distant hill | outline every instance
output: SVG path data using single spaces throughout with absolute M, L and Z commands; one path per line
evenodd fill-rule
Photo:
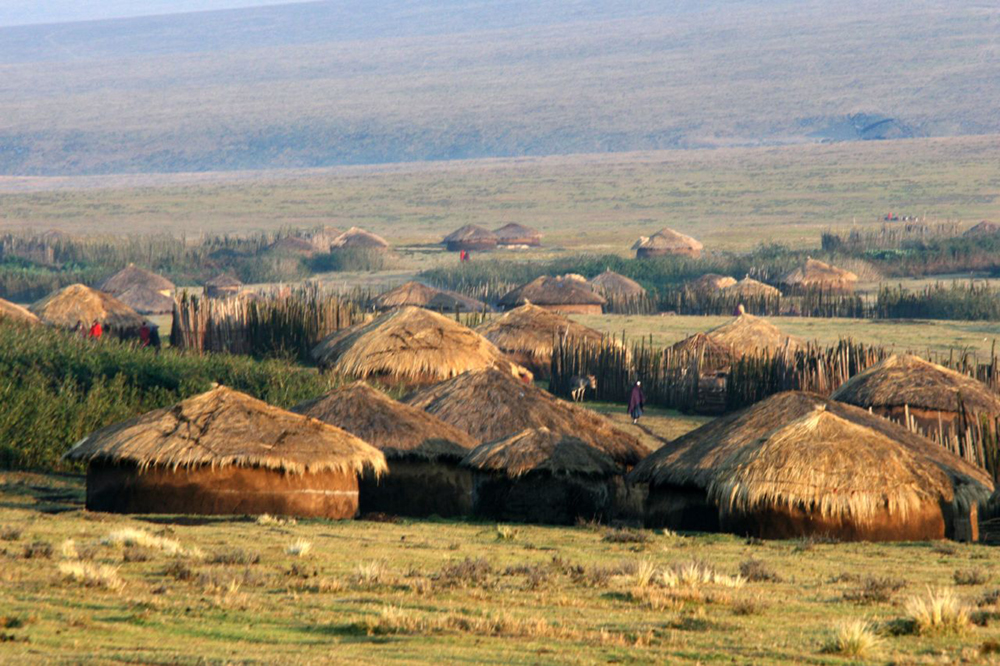
M 764 0 L 748 1 L 570 0 L 566 2 L 451 0 L 341 0 L 163 16 L 0 28 L 0 174 L 41 175 L 252 169 L 719 146 L 740 146 L 1000 133 L 1000 10 L 986 2 Z

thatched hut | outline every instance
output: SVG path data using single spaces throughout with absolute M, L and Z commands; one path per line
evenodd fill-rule
M 1000 397 L 986 385 L 969 376 L 909 354 L 893 355 L 856 375 L 842 385 L 832 396 L 836 400 L 864 408 L 909 427 L 914 427 L 935 439 L 950 439 L 966 428 L 961 419 L 963 410 L 971 420 L 978 420 L 978 416 L 1000 417 Z
M 298 405 L 293 411 L 315 418 L 349 432 L 382 451 L 386 458 L 389 472 L 380 476 L 368 474 L 362 477 L 360 487 L 360 513 L 381 513 L 419 517 L 435 515 L 449 517 L 468 515 L 471 511 L 472 475 L 467 468 L 460 467 L 459 463 L 476 444 L 470 435 L 417 408 L 396 401 L 361 381 L 333 390 L 322 397 Z
M 475 369 L 500 368 L 510 376 L 532 377 L 530 372 L 507 359 L 493 344 L 474 331 L 452 319 L 422 308 L 408 306 L 381 314 L 371 321 L 358 324 L 329 335 L 313 349 L 312 354 L 319 364 L 343 375 L 361 379 L 372 378 L 395 384 L 415 385 L 435 383 Z
M 706 335 L 714 341 L 731 349 L 738 354 L 767 352 L 773 354 L 787 349 L 793 351 L 805 345 L 804 341 L 796 337 L 786 334 L 765 319 L 747 314 L 742 314 L 726 323 L 708 331 Z
M 600 343 L 604 337 L 602 333 L 572 321 L 564 316 L 531 303 L 527 303 L 481 325 L 476 330 L 514 361 L 532 371 L 536 376 L 547 377 L 550 371 L 552 354 L 558 340 L 570 340 Z
M 536 247 L 540 246 L 542 235 L 539 231 L 523 225 L 515 223 L 509 223 L 493 231 L 497 239 L 498 245 L 506 247 L 515 247 L 519 246 Z
M 361 249 L 375 251 L 384 251 L 389 249 L 390 245 L 385 239 L 378 235 L 358 227 L 352 227 L 346 231 L 335 239 L 331 244 L 331 251 L 353 249 Z
M 686 284 L 687 289 L 697 294 L 705 296 L 715 294 L 726 288 L 737 284 L 737 280 L 729 276 L 709 273 L 702 276 Z
M 608 454 L 622 468 L 632 467 L 649 452 L 635 437 L 616 429 L 608 419 L 592 411 L 562 400 L 535 386 L 517 380 L 508 373 L 487 370 L 467 373 L 421 390 L 407 397 L 405 401 L 468 433 L 479 443 L 494 442 L 531 428 L 546 427 L 554 432 L 574 436 Z
M 317 248 L 307 239 L 297 236 L 288 235 L 280 238 L 268 247 L 267 251 L 273 254 L 306 258 L 312 258 L 317 252 Z
M 606 297 L 631 298 L 640 298 L 646 295 L 646 291 L 638 282 L 610 270 L 610 268 L 588 281 L 594 291 Z
M 231 273 L 226 272 L 218 275 L 206 281 L 204 285 L 204 295 L 208 298 L 225 298 L 239 295 L 244 285 L 236 276 Z
M 271 514 L 340 519 L 353 518 L 358 509 L 358 477 L 365 472 L 380 474 L 386 470 L 384 454 L 351 434 L 317 420 L 283 410 L 222 386 L 208 392 L 103 429 L 81 440 L 65 457 L 69 460 L 87 463 L 87 509 L 120 513 Z
M 140 314 L 147 315 L 158 315 L 169 314 L 173 311 L 174 299 L 159 292 L 151 290 L 141 286 L 136 286 L 116 295 L 119 301 L 127 305 Z
M 129 337 L 137 335 L 145 320 L 131 308 L 109 294 L 92 289 L 82 284 L 73 284 L 53 293 L 31 305 L 29 309 L 44 322 L 50 325 L 72 329 L 81 323 L 88 327 L 95 320 L 101 323 L 105 331 L 121 337 Z
M 375 307 L 380 310 L 386 310 L 398 307 L 409 306 L 421 307 L 440 312 L 482 312 L 491 310 L 487 305 L 475 299 L 456 292 L 445 290 L 440 290 L 415 281 L 410 281 L 382 294 L 374 300 Z
M 448 251 L 489 251 L 497 248 L 498 240 L 496 234 L 480 226 L 470 224 L 462 227 L 445 236 L 442 241 Z
M 337 228 L 330 226 L 322 226 L 307 231 L 303 234 L 303 238 L 307 240 L 319 253 L 329 253 L 334 242 L 342 235 L 343 231 Z
M 1000 225 L 989 221 L 984 220 L 970 228 L 963 233 L 962 236 L 972 238 L 994 236 L 1000 234 Z
M 170 280 L 151 271 L 129 264 L 128 266 L 105 280 L 97 287 L 101 291 L 110 294 L 120 299 L 121 295 L 131 290 L 142 289 L 168 297 L 172 296 L 176 288 Z
M 754 299 L 775 299 L 781 297 L 781 293 L 779 289 L 756 280 L 748 276 L 741 280 L 718 291 L 720 295 L 737 299 L 747 300 Z
M 699 332 L 672 345 L 671 350 L 675 353 L 685 355 L 690 359 L 698 358 L 700 362 L 701 374 L 706 375 L 727 372 L 736 354 L 732 346 L 721 341 L 704 332 Z
M 853 292 L 859 277 L 854 273 L 809 257 L 803 265 L 796 268 L 781 278 L 781 283 L 795 290 L 806 290 L 819 289 L 830 292 L 847 293 Z
M 751 407 L 713 421 L 685 435 L 649 456 L 630 473 L 628 482 L 649 485 L 646 525 L 682 530 L 723 531 L 766 538 L 789 538 L 823 534 L 843 540 L 930 540 L 971 534 L 978 504 L 986 502 L 993 488 L 989 475 L 933 443 L 889 421 L 852 406 L 802 392 L 785 392 L 771 397 Z
M 585 279 L 568 276 L 556 277 L 542 276 L 507 293 L 498 302 L 503 309 L 508 310 L 530 303 L 544 309 L 563 314 L 601 314 L 606 300 L 589 285 Z
M 0 321 L 34 326 L 35 325 L 41 325 L 41 320 L 33 313 L 27 309 L 19 305 L 0 298 Z
M 495 521 L 569 525 L 582 520 L 609 518 L 613 515 L 619 469 L 608 455 L 576 437 L 541 427 L 528 429 L 501 440 L 480 445 L 468 454 L 461 464 L 475 472 L 473 496 L 473 515 Z
M 704 244 L 691 237 L 668 228 L 664 228 L 642 240 L 642 239 L 633 246 L 636 251 L 636 258 L 648 258 L 666 256 L 684 256 L 694 258 L 700 257 Z

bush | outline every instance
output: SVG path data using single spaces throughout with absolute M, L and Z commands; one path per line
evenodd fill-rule
M 888 603 L 896 592 L 902 589 L 907 584 L 903 580 L 886 577 L 869 576 L 863 579 L 858 587 L 844 593 L 843 598 L 848 601 L 859 604 Z
M 739 568 L 740 575 L 747 580 L 751 582 L 780 582 L 781 578 L 773 568 L 762 560 L 751 558 L 740 563 Z

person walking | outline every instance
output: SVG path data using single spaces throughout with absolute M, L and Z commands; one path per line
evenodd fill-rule
M 103 328 L 100 322 L 95 319 L 92 324 L 89 330 L 89 338 L 95 340 L 100 340 L 103 334 Z
M 637 424 L 639 419 L 642 415 L 644 407 L 645 399 L 641 386 L 641 381 L 637 380 L 631 389 L 628 402 L 628 413 L 633 419 L 633 424 Z

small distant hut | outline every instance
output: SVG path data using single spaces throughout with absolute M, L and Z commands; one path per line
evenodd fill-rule
M 173 298 L 141 286 L 135 286 L 117 295 L 118 300 L 127 305 L 140 314 L 147 315 L 159 315 L 170 314 L 173 310 L 174 302 Z
M 73 329 L 79 324 L 89 327 L 94 320 L 100 322 L 106 332 L 124 338 L 135 336 L 146 320 L 128 306 L 112 296 L 81 284 L 75 284 L 66 287 L 50 295 L 31 305 L 29 309 L 45 323 L 62 328 Z
M 531 247 L 537 247 L 541 245 L 541 241 L 542 235 L 539 231 L 523 225 L 515 223 L 509 223 L 493 231 L 497 239 L 497 245 L 504 247 L 516 247 L 520 246 Z
M 459 463 L 476 444 L 470 435 L 419 409 L 393 400 L 380 391 L 362 382 L 357 382 L 332 391 L 321 397 L 301 404 L 293 410 L 345 430 L 382 451 L 387 460 L 388 472 L 380 476 L 368 474 L 362 477 L 360 487 L 360 509 L 362 514 L 375 513 L 421 517 L 436 515 L 443 517 L 465 516 L 471 512 L 472 476 L 467 468 L 460 467 Z
M 778 539 L 822 535 L 844 540 L 887 541 L 962 538 L 975 533 L 977 505 L 987 501 L 994 486 L 988 474 L 913 432 L 864 410 L 810 394 L 789 392 L 775 395 L 747 409 L 713 421 L 685 435 L 650 455 L 627 476 L 630 483 L 649 485 L 646 513 L 646 526 L 682 530 L 715 531 Z
M 375 307 L 380 310 L 388 310 L 396 307 L 409 306 L 421 307 L 440 312 L 482 312 L 491 310 L 487 305 L 477 300 L 459 293 L 445 290 L 440 290 L 415 281 L 411 281 L 382 294 L 374 300 Z
M 499 301 L 499 305 L 506 310 L 514 308 L 530 303 L 544 309 L 563 314 L 602 314 L 606 299 L 596 292 L 585 279 L 568 276 L 558 277 L 542 276 L 505 294 Z
M 342 235 L 343 231 L 334 227 L 328 226 L 322 226 L 307 231 L 303 234 L 303 238 L 307 240 L 317 251 L 324 254 L 329 253 L 334 242 Z
M 799 338 L 786 334 L 765 319 L 747 314 L 742 314 L 722 325 L 708 331 L 705 335 L 713 341 L 731 349 L 738 354 L 754 352 L 767 352 L 772 354 L 785 350 L 794 351 L 806 345 Z
M 514 361 L 526 367 L 539 377 L 548 377 L 553 352 L 558 340 L 600 343 L 604 337 L 602 333 L 572 321 L 564 316 L 533 304 L 527 303 L 481 325 L 476 330 Z
M 963 233 L 963 237 L 967 237 L 972 238 L 994 236 L 1000 234 L 1000 225 L 989 221 L 984 220 L 970 228 Z
M 594 291 L 606 297 L 615 297 L 629 299 L 641 298 L 646 295 L 646 291 L 638 282 L 610 270 L 610 268 L 593 278 L 589 282 Z
M 622 468 L 629 469 L 649 452 L 635 437 L 615 428 L 609 420 L 595 412 L 557 398 L 543 389 L 517 380 L 508 373 L 490 370 L 467 373 L 421 390 L 406 398 L 407 402 L 470 434 L 479 443 L 492 442 L 506 438 L 531 428 L 546 427 L 554 432 L 574 436 L 609 455 Z
M 128 266 L 105 280 L 97 287 L 99 290 L 117 297 L 130 290 L 141 289 L 159 294 L 166 297 L 171 297 L 176 289 L 175 285 L 170 280 L 151 271 L 129 264 Z
M 802 291 L 809 290 L 820 290 L 838 293 L 849 293 L 853 292 L 859 277 L 854 273 L 809 257 L 803 265 L 796 268 L 781 278 L 781 283 L 794 290 Z
M 457 376 L 468 371 L 499 367 L 508 375 L 530 379 L 530 372 L 507 359 L 493 344 L 474 331 L 450 318 L 423 308 L 408 306 L 381 314 L 372 321 L 358 324 L 329 335 L 313 349 L 312 355 L 321 366 L 333 369 L 339 374 L 359 379 L 372 378 L 392 384 L 416 385 L 433 383 Z
M 231 273 L 226 272 L 218 275 L 205 282 L 204 287 L 204 293 L 207 298 L 225 298 L 239 295 L 244 285 L 240 280 Z
M 737 284 L 737 280 L 729 276 L 725 276 L 716 274 L 706 274 L 686 284 L 687 289 L 697 294 L 705 296 L 716 294 L 727 288 Z
M 41 320 L 33 313 L 27 309 L 19 305 L 0 298 L 0 322 L 6 322 L 34 326 L 41 325 Z
M 501 440 L 481 445 L 468 454 L 462 464 L 475 472 L 473 499 L 473 514 L 478 517 L 497 521 L 565 525 L 574 525 L 580 520 L 609 519 L 615 512 L 616 482 L 620 471 L 611 457 L 576 437 L 540 427 L 528 429 Z
M 354 517 L 358 509 L 358 477 L 367 471 L 376 475 L 386 471 L 384 454 L 351 434 L 317 420 L 291 413 L 222 386 L 208 392 L 103 429 L 79 441 L 65 456 L 68 460 L 87 463 L 86 507 L 90 510 L 120 513 L 241 514 L 271 514 L 346 519 Z
M 445 236 L 442 242 L 446 247 L 447 251 L 490 251 L 497 247 L 498 239 L 495 233 L 477 225 L 468 224 Z
M 667 256 L 684 256 L 694 258 L 700 257 L 703 249 L 703 244 L 691 237 L 668 228 L 665 228 L 638 242 L 633 246 L 636 251 L 636 258 L 649 258 Z
M 756 280 L 747 276 L 742 280 L 729 286 L 723 288 L 718 292 L 722 296 L 745 300 L 756 299 L 768 299 L 768 300 L 780 298 L 782 294 L 779 289 Z
M 293 256 L 305 258 L 313 257 L 317 253 L 317 249 L 313 243 L 306 239 L 298 236 L 287 235 L 282 237 L 270 245 L 267 249 L 269 253 L 287 256 Z
M 351 227 L 332 242 L 330 251 L 354 249 L 361 249 L 373 251 L 385 251 L 389 249 L 390 245 L 385 239 L 378 235 L 358 227 Z
M 962 418 L 963 410 L 970 420 L 977 421 L 983 416 L 993 419 L 1000 416 L 1000 398 L 988 386 L 969 376 L 909 354 L 893 355 L 856 375 L 842 385 L 831 397 L 836 400 L 861 407 L 926 434 L 934 439 L 947 441 L 960 435 L 968 425 Z

